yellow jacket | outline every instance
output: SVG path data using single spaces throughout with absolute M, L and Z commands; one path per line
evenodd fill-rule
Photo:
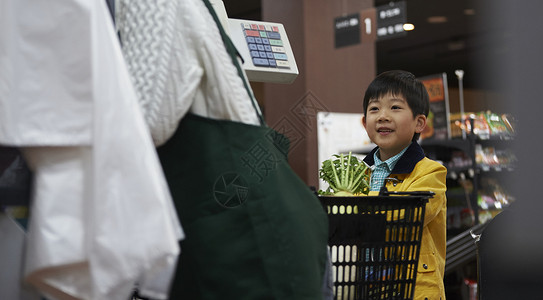
M 386 188 L 390 191 L 431 191 L 435 193 L 426 206 L 422 240 L 415 290 L 415 300 L 445 300 L 445 291 L 443 282 L 446 253 L 446 175 L 447 171 L 445 167 L 439 163 L 425 157 L 422 148 L 414 141 L 397 163 L 389 178 L 395 179 L 386 181 Z M 377 147 L 363 160 L 371 166 L 374 164 L 373 155 Z M 378 195 L 378 191 L 372 192 L 368 195 Z

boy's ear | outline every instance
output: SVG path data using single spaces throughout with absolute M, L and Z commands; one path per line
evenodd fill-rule
M 365 129 L 366 127 L 366 121 L 365 114 L 363 114 L 361 120 L 362 124 L 364 127 Z
M 421 114 L 420 114 L 416 116 L 416 125 L 415 132 L 417 133 L 421 133 L 424 129 L 426 126 L 427 121 L 427 117 L 425 115 Z

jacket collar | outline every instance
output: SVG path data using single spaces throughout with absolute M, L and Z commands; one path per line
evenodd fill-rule
M 399 159 L 394 168 L 391 172 L 391 174 L 402 174 L 411 173 L 417 163 L 425 157 L 424 151 L 420 145 L 416 142 L 412 142 L 411 144 L 401 158 Z M 373 166 L 375 164 L 374 157 L 374 153 L 380 148 L 376 147 L 363 159 L 369 166 Z

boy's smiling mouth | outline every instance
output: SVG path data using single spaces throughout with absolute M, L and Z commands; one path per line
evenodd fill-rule
M 377 132 L 383 135 L 385 135 L 393 132 L 393 130 L 389 128 L 381 127 L 383 128 L 379 128 L 378 127 Z

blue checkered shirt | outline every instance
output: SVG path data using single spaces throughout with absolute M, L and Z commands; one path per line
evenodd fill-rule
M 391 172 L 398 161 L 405 152 L 408 147 L 406 147 L 399 153 L 383 162 L 378 157 L 379 150 L 374 153 L 374 163 L 371 176 L 370 183 L 370 191 L 379 191 L 384 184 L 386 179 L 391 173 Z

